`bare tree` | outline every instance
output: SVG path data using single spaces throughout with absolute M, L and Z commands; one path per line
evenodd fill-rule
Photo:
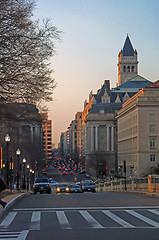
M 0 0 L 0 66 L 0 98 L 7 102 L 23 102 L 35 104 L 41 100 L 48 101 L 52 100 L 52 93 L 56 85 L 55 81 L 52 77 L 53 70 L 50 67 L 49 59 L 55 54 L 55 49 L 54 40 L 60 40 L 61 32 L 56 27 L 52 25 L 49 19 L 44 20 L 41 24 L 39 20 L 33 20 L 33 11 L 35 4 L 34 0 Z

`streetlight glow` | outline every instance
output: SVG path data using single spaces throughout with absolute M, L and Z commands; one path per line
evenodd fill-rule
M 6 134 L 5 139 L 6 142 L 10 142 L 11 138 L 10 138 L 9 134 Z
M 18 155 L 22 154 L 21 153 L 20 149 L 17 149 L 16 154 Z

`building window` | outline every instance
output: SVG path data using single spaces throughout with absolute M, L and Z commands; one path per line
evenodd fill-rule
M 150 125 L 150 129 L 149 127 L 151 134 L 153 132 L 154 134 L 155 130 L 155 125 Z
M 105 113 L 104 109 L 100 109 L 99 112 L 100 114 L 104 114 Z
M 150 144 L 150 148 L 156 148 L 156 139 L 155 138 L 151 138 L 149 142 Z
M 155 155 L 150 155 L 150 161 L 152 162 L 153 160 L 153 163 L 156 159 L 155 160 Z
M 124 73 L 126 71 L 126 67 L 124 65 L 123 70 Z
M 134 66 L 132 66 L 132 72 L 134 72 Z
M 130 72 L 130 66 L 127 67 L 127 72 Z
M 155 119 L 155 114 L 153 113 L 152 112 L 149 116 L 150 121 L 154 121 Z

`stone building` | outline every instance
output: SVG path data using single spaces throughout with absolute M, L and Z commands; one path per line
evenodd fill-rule
M 103 85 L 97 91 L 97 93 L 90 92 L 88 101 L 88 103 L 86 99 L 84 103 L 84 108 L 82 112 L 82 127 L 81 142 L 82 156 L 85 160 L 87 168 L 87 172 L 93 176 L 99 177 L 107 176 L 111 173 L 117 171 L 118 160 L 117 145 L 117 137 L 118 133 L 116 116 L 117 112 L 121 109 L 123 104 L 145 87 L 151 84 L 152 82 L 139 75 L 138 74 L 138 68 L 137 51 L 133 49 L 131 42 L 127 35 L 123 48 L 120 52 L 118 56 L 118 86 L 111 89 L 109 80 L 105 80 Z M 73 124 L 77 124 L 77 119 L 69 125 L 69 143 L 70 149 L 72 153 L 77 151 L 77 149 L 73 148 L 73 144 L 76 145 L 75 142 L 76 138 L 73 142 Z
M 155 173 L 155 169 L 159 168 L 159 120 L 159 81 L 158 81 L 144 88 L 135 95 L 125 103 L 123 104 L 122 108 L 118 113 L 116 119 L 117 119 L 118 133 L 118 162 L 119 166 L 123 167 L 123 161 L 126 160 L 127 171 L 127 175 L 136 176 L 140 177 L 149 174 Z
M 0 142 L 0 146 L 3 152 L 2 158 L 4 169 L 1 169 L 5 175 L 6 169 L 5 171 L 7 158 L 6 144 L 4 140 L 6 134 L 9 134 L 10 138 L 9 147 L 9 151 L 8 155 L 9 159 L 9 164 L 11 164 L 11 158 L 12 160 L 12 164 L 13 168 L 9 170 L 12 170 L 13 179 L 17 173 L 18 165 L 18 160 L 17 162 L 18 157 L 15 150 L 20 149 L 19 162 L 19 166 L 22 171 L 24 167 L 23 164 L 23 158 L 27 159 L 26 160 L 26 164 L 29 164 L 29 168 L 37 172 L 40 168 L 41 164 L 41 159 L 43 159 L 42 142 L 42 123 L 40 115 L 36 106 L 32 104 L 20 103 L 10 103 L 0 102 L 0 136 L 1 134 Z M 10 177 L 12 172 L 9 171 Z
M 136 76 L 138 73 L 138 67 L 137 52 L 138 51 L 134 50 L 128 35 L 127 36 L 123 49 L 120 52 L 118 56 L 118 65 L 117 63 L 118 69 L 118 85 L 120 85 Z
M 42 123 L 43 137 L 43 149 L 46 161 L 46 165 L 49 160 L 52 160 L 52 147 L 53 149 L 52 142 L 52 120 L 49 120 L 48 117 L 48 113 L 40 113 L 42 119 Z

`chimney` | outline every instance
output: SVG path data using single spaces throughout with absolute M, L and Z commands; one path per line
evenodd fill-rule
M 105 80 L 104 82 L 107 86 L 110 91 L 110 80 Z

